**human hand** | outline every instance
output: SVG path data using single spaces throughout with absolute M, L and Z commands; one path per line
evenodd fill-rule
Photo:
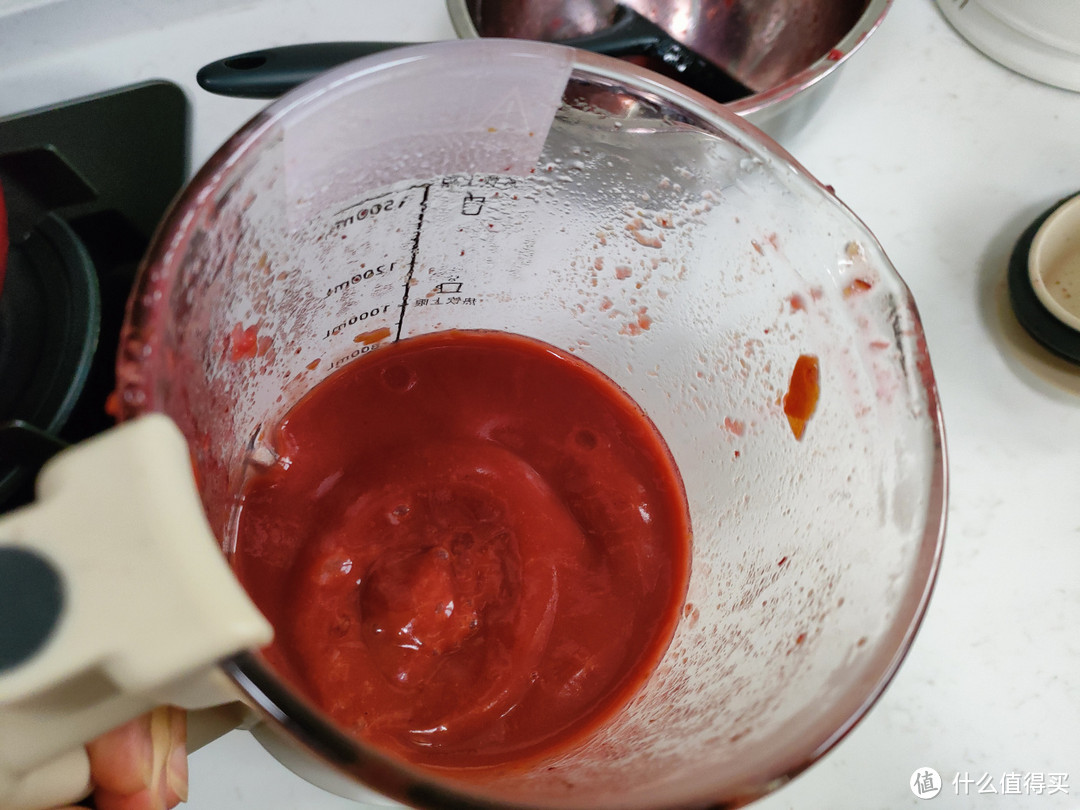
M 182 710 L 170 707 L 161 707 L 106 734 L 87 745 L 92 780 L 94 784 L 93 805 L 97 810 L 165 810 L 187 800 L 186 715 Z M 56 810 L 81 810 L 74 806 Z

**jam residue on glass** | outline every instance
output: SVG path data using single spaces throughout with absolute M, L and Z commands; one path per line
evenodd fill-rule
M 803 437 L 807 423 L 815 411 L 820 393 L 819 380 L 819 365 L 817 356 L 802 354 L 797 360 L 790 379 L 788 390 L 783 399 L 783 409 L 795 438 L 800 441 Z

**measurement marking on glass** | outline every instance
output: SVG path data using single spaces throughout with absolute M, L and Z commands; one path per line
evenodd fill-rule
M 355 221 L 362 221 L 370 215 L 375 216 L 385 210 L 391 210 L 395 207 L 400 207 L 405 204 L 408 192 L 422 187 L 426 191 L 431 183 L 410 185 L 395 191 L 389 191 L 378 194 L 349 205 L 333 214 L 336 218 L 355 209 L 361 209 L 347 219 L 335 221 L 334 225 L 335 229 L 350 224 Z M 391 200 L 384 204 L 376 203 L 369 205 L 372 201 L 386 198 L 387 197 L 401 197 L 396 204 Z
M 431 184 L 424 184 L 416 228 L 413 238 L 409 266 L 404 285 L 404 289 L 395 338 L 395 342 L 401 339 L 403 324 L 409 302 L 410 290 L 419 252 L 421 235 Z

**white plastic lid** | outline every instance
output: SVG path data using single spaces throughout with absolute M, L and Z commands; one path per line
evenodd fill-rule
M 943 14 L 962 36 L 988 56 L 1009 68 L 1042 82 L 1080 92 L 1080 7 L 1075 0 L 937 0 Z

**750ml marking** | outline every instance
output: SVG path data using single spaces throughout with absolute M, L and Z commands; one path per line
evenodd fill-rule
M 326 333 L 323 339 L 328 339 L 339 334 L 350 327 L 358 324 L 370 318 L 374 318 L 380 315 L 387 313 L 393 305 L 386 304 L 354 315 L 330 329 Z

